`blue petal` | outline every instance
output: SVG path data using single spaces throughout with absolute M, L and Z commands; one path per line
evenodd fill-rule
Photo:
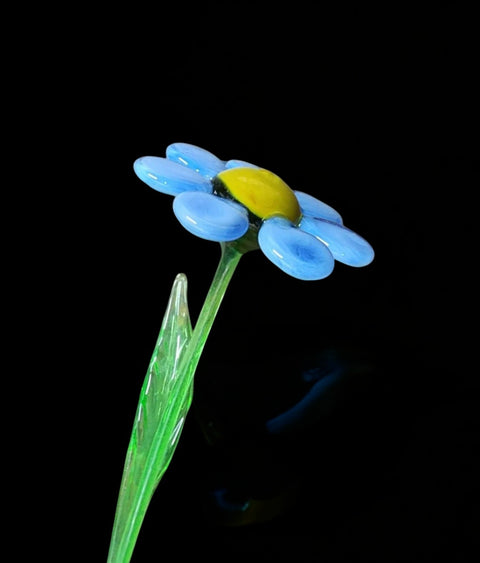
M 274 217 L 265 221 L 260 228 L 258 236 L 259 246 L 267 257 L 276 265 L 289 275 L 304 280 L 318 280 L 327 277 L 332 271 L 334 267 L 334 259 L 327 247 L 315 237 L 297 228 L 289 221 L 280 217 Z
M 236 159 L 231 159 L 233 160 L 228 160 L 225 164 L 225 169 L 229 169 L 233 168 L 242 167 L 253 168 L 258 169 L 259 167 L 255 165 L 248 162 Z
M 342 217 L 335 209 L 310 195 L 299 191 L 294 191 L 295 194 L 299 203 L 303 215 L 325 219 L 339 224 L 343 223 Z
M 138 177 L 148 185 L 156 190 L 169 195 L 177 195 L 182 192 L 187 191 L 197 191 L 210 193 L 212 190 L 211 182 L 207 180 L 197 173 L 187 168 L 165 158 L 159 157 L 145 156 L 134 161 L 134 170 Z
M 178 163 L 191 169 L 208 179 L 212 179 L 216 175 L 225 168 L 225 163 L 210 152 L 204 149 L 194 145 L 185 143 L 175 143 L 168 146 L 166 150 L 166 155 L 168 159 Z
M 360 236 L 351 230 L 343 226 L 333 222 L 315 218 L 304 216 L 300 223 L 299 228 L 308 233 L 317 237 L 326 244 L 336 260 L 351 266 L 360 267 L 368 265 L 374 259 L 374 251 L 370 244 Z
M 248 212 L 240 205 L 232 201 L 220 198 L 211 194 L 196 192 L 185 192 L 174 198 L 173 207 L 175 215 L 184 228 L 198 237 L 217 242 L 236 240 L 245 234 L 249 227 Z

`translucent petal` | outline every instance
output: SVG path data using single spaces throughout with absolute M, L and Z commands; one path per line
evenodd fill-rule
M 198 237 L 217 242 L 236 240 L 245 234 L 249 227 L 248 212 L 240 205 L 232 201 L 220 198 L 214 195 L 198 192 L 184 192 L 176 197 L 173 203 L 173 209 L 176 216 L 185 229 Z
M 304 231 L 318 238 L 327 245 L 330 251 L 336 260 L 351 266 L 360 267 L 368 265 L 374 259 L 374 251 L 370 244 L 360 236 L 351 230 L 343 226 L 333 222 L 306 216 L 304 216 L 301 221 L 299 227 Z
M 212 189 L 211 182 L 196 172 L 179 164 L 162 157 L 145 156 L 134 161 L 134 170 L 138 177 L 148 185 L 156 190 L 169 195 L 177 195 L 182 192 L 187 191 L 197 191 L 211 193 Z
M 233 160 L 228 160 L 225 164 L 225 169 L 237 168 L 240 167 L 255 168 L 255 169 L 259 168 L 259 167 L 255 165 L 248 162 L 236 159 L 231 159 Z
M 194 145 L 185 143 L 175 143 L 168 146 L 166 150 L 166 155 L 168 159 L 178 163 L 191 169 L 208 179 L 212 179 L 216 175 L 225 168 L 225 163 L 210 152 L 204 149 Z
M 310 195 L 300 191 L 294 191 L 303 214 L 308 216 L 322 218 L 340 224 L 344 224 L 341 216 L 335 209 L 321 201 Z
M 265 221 L 260 228 L 258 236 L 259 246 L 267 257 L 276 265 L 289 275 L 304 280 L 317 280 L 327 277 L 332 271 L 334 267 L 334 259 L 327 247 L 315 237 L 297 228 L 289 221 L 280 217 L 275 217 Z

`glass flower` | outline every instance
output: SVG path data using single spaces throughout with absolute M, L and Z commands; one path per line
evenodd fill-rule
M 125 460 L 110 544 L 107 563 L 129 563 L 150 501 L 173 456 L 193 398 L 194 375 L 204 347 L 224 295 L 241 257 L 248 251 L 260 248 L 269 260 L 291 276 L 305 280 L 321 279 L 331 274 L 336 260 L 352 266 L 365 266 L 374 259 L 373 249 L 363 238 L 344 226 L 340 214 L 328 205 L 301 191 L 294 191 L 279 177 L 270 171 L 241 160 L 222 161 L 209 151 L 190 144 L 177 143 L 167 146 L 166 158 L 147 156 L 134 161 L 134 169 L 139 178 L 156 190 L 174 196 L 173 210 L 180 223 L 190 232 L 202 238 L 221 243 L 221 256 L 203 305 L 193 327 L 188 310 L 186 274 L 178 274 L 174 281 L 159 334 L 142 387 Z
M 361 236 L 344 226 L 342 217 L 335 209 L 306 193 L 292 190 L 283 180 L 273 173 L 248 162 L 237 160 L 224 161 L 205 149 L 186 143 L 173 143 L 166 148 L 166 157 L 147 156 L 139 158 L 134 162 L 134 171 L 140 179 L 157 191 L 174 196 L 173 210 L 180 223 L 192 234 L 208 240 L 220 242 L 245 241 L 244 249 L 260 248 L 268 259 L 289 275 L 304 280 L 318 280 L 326 277 L 333 271 L 335 260 L 350 266 L 359 267 L 368 265 L 374 259 L 374 252 L 370 244 Z

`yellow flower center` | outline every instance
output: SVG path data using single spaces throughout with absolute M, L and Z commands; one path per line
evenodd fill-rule
M 239 167 L 222 171 L 217 176 L 222 182 L 232 196 L 252 213 L 263 220 L 276 215 L 284 216 L 294 223 L 298 222 L 301 214 L 300 208 L 295 194 L 283 180 L 273 173 L 265 169 L 259 169 L 244 167 Z

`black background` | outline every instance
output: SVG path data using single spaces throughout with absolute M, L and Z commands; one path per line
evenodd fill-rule
M 36 317 L 47 343 L 42 364 L 56 392 L 62 388 L 64 397 L 48 415 L 66 427 L 64 437 L 56 440 L 62 462 L 53 471 L 65 491 L 65 510 L 83 515 L 68 533 L 89 562 L 106 560 L 120 478 L 138 396 L 175 274 L 188 274 L 190 313 L 195 321 L 219 259 L 219 245 L 195 238 L 181 228 L 171 210 L 171 198 L 150 189 L 133 174 L 133 160 L 144 155 L 163 156 L 169 143 L 186 142 L 203 147 L 223 159 L 240 158 L 274 171 L 294 189 L 305 191 L 339 210 L 348 226 L 366 238 L 377 252 L 373 264 L 359 270 L 338 264 L 329 279 L 305 283 L 287 276 L 257 252 L 243 256 L 219 311 L 196 375 L 198 398 L 231 424 L 233 447 L 245 448 L 246 465 L 282 476 L 287 465 L 301 485 L 295 505 L 269 522 L 234 529 L 211 521 L 204 511 L 205 497 L 223 460 L 241 483 L 242 470 L 227 465 L 228 452 L 208 449 L 195 416 L 189 416 L 174 458 L 151 503 L 132 561 L 158 561 L 177 556 L 222 561 L 351 561 L 430 561 L 442 554 L 451 562 L 467 561 L 475 539 L 474 460 L 475 431 L 473 423 L 478 403 L 476 380 L 454 345 L 462 322 L 461 296 L 452 295 L 468 225 L 454 229 L 451 219 L 463 216 L 476 160 L 472 140 L 472 87 L 470 15 L 447 8 L 318 8 L 302 3 L 259 12 L 255 3 L 208 5 L 125 9 L 107 17 L 96 14 L 65 15 L 47 54 L 38 55 L 37 67 L 47 70 L 29 104 L 37 122 L 29 151 L 45 150 L 49 156 L 35 171 L 47 188 L 40 197 L 50 212 L 40 221 L 42 237 L 31 241 L 41 281 L 47 281 L 47 298 L 39 285 L 31 298 L 53 320 L 49 329 Z M 279 458 L 263 460 L 254 431 L 258 422 L 284 410 L 299 398 L 298 373 L 318 364 L 322 352 L 334 348 L 365 356 L 373 369 L 350 380 L 314 429 L 298 439 L 297 449 L 287 442 L 274 445 Z M 255 484 L 268 490 L 266 478 Z

